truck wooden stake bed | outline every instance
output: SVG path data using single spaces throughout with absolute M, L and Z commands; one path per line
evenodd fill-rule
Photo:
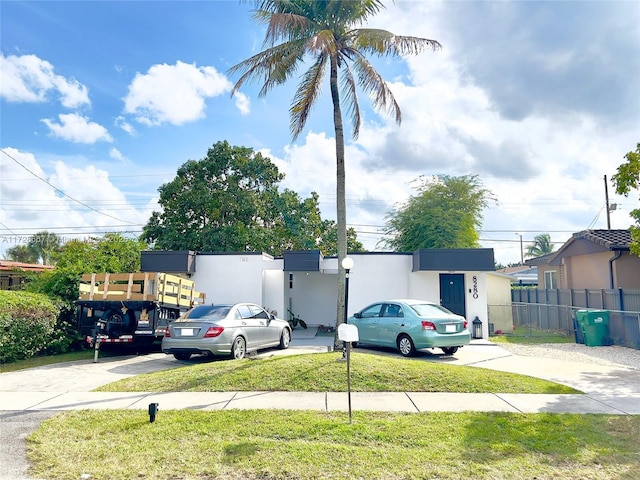
M 153 272 L 140 273 L 98 274 L 84 274 L 79 286 L 80 294 L 77 304 L 77 318 L 80 334 L 86 338 L 89 343 L 152 343 L 163 338 L 168 324 L 195 305 L 204 303 L 205 295 L 195 290 L 193 281 L 169 274 Z

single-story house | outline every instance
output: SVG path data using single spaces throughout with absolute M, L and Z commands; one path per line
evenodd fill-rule
M 206 294 L 208 303 L 232 303 L 242 301 L 252 302 L 276 311 L 279 317 L 286 319 L 291 315 L 301 318 L 309 325 L 335 326 L 336 322 L 336 308 L 338 261 L 336 257 L 325 257 L 317 250 L 284 252 L 282 257 L 275 258 L 265 253 L 243 252 L 225 253 L 178 251 L 148 251 L 142 253 L 141 271 L 157 271 L 185 275 L 195 282 L 196 289 Z M 482 321 L 483 338 L 488 338 L 490 322 L 496 330 L 511 331 L 512 321 L 511 314 L 510 277 L 494 273 L 494 255 L 492 249 L 422 249 L 411 253 L 381 252 L 350 253 L 354 266 L 350 271 L 347 309 L 349 316 L 375 301 L 397 298 L 418 298 L 438 303 L 463 316 L 471 323 L 476 317 Z M 500 305 L 493 312 L 489 319 L 489 305 Z
M 512 279 L 511 283 L 514 285 L 523 286 L 538 286 L 538 270 L 536 266 L 532 265 L 525 265 L 502 268 L 497 270 L 497 272 L 510 276 Z
M 19 289 L 26 279 L 27 274 L 31 272 L 40 272 L 44 271 L 51 270 L 55 267 L 50 265 L 46 265 L 26 263 L 8 260 L 0 260 L 0 290 L 14 290 Z
M 586 230 L 574 234 L 559 250 L 545 256 L 527 260 L 525 264 L 538 266 L 538 282 L 542 289 L 640 289 L 640 258 L 630 253 L 631 234 L 629 230 Z

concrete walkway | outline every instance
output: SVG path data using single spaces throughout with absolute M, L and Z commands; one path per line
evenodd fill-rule
M 254 391 L 250 392 L 184 392 L 164 393 L 138 392 L 134 393 L 112 392 L 3 392 L 3 398 L 0 402 L 0 411 L 42 411 L 130 409 L 147 410 L 149 403 L 158 403 L 162 410 L 278 409 L 334 411 L 348 411 L 348 394 L 344 392 L 292 392 L 278 391 L 263 392 Z M 541 394 L 386 392 L 370 393 L 352 392 L 352 411 L 426 412 L 447 411 L 453 412 L 472 411 L 484 412 L 557 413 L 583 413 L 640 415 L 640 394 L 619 395 L 602 393 L 580 394 Z

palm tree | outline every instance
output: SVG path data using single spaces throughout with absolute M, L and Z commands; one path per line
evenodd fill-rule
M 36 263 L 39 259 L 38 254 L 26 245 L 17 245 L 6 250 L 6 259 L 14 261 L 24 263 Z
M 337 326 L 343 321 L 345 314 L 345 271 L 341 264 L 347 253 L 345 179 L 345 149 L 341 102 L 344 101 L 353 126 L 353 139 L 357 139 L 361 122 L 357 93 L 357 86 L 372 100 L 375 107 L 393 115 L 397 123 L 401 123 L 401 111 L 390 89 L 365 56 L 369 54 L 379 57 L 417 54 L 426 49 L 434 50 L 441 47 L 437 41 L 417 37 L 399 36 L 382 29 L 356 28 L 384 7 L 381 0 L 255 0 L 254 20 L 267 25 L 264 43 L 266 49 L 232 67 L 229 73 L 241 75 L 231 94 L 236 93 L 246 81 L 262 81 L 260 96 L 264 96 L 274 87 L 286 82 L 306 60 L 310 60 L 309 67 L 302 76 L 289 110 L 290 116 L 290 130 L 294 141 L 303 130 L 313 106 L 320 94 L 324 75 L 328 66 L 336 148 L 337 200 L 337 248 L 339 272 L 338 277 Z M 341 346 L 336 336 L 336 347 Z
M 536 236 L 532 245 L 527 246 L 527 252 L 525 256 L 530 257 L 538 257 L 549 254 L 553 252 L 555 248 L 551 241 L 550 234 L 548 233 L 544 233 Z
M 60 238 L 54 233 L 49 232 L 45 230 L 46 231 L 41 231 L 31 236 L 27 247 L 36 255 L 36 258 L 41 260 L 43 265 L 50 265 L 53 260 L 53 256 L 60 248 Z

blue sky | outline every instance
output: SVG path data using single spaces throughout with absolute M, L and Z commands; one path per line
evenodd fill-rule
M 262 49 L 263 29 L 251 20 L 252 1 L 5 1 L 0 2 L 0 253 L 39 230 L 50 230 L 65 238 L 120 231 L 138 234 L 155 208 L 158 186 L 170 180 L 185 161 L 205 157 L 207 148 L 221 139 L 268 154 L 287 177 L 281 185 L 307 197 L 312 190 L 319 193 L 323 217 L 335 219 L 335 157 L 329 91 L 325 91 L 298 141 L 290 142 L 288 110 L 297 82 L 276 88 L 266 98 L 258 98 L 258 85 L 248 86 L 232 99 L 229 92 L 236 79 L 228 74 L 228 68 Z M 415 193 L 413 180 L 421 176 L 477 174 L 498 199 L 484 212 L 482 246 L 495 248 L 496 260 L 505 264 L 520 260 L 520 234 L 527 245 L 537 234 L 548 232 L 559 247 L 574 232 L 589 228 L 606 228 L 604 176 L 611 177 L 640 139 L 640 2 L 540 2 L 412 2 L 399 0 L 371 19 L 368 26 L 438 40 L 444 49 L 404 59 L 384 59 L 373 62 L 392 88 L 403 112 L 402 126 L 370 109 L 363 95 L 364 122 L 358 141 L 347 144 L 347 217 L 369 250 L 375 249 L 386 212 Z M 627 228 L 632 222 L 628 212 L 638 207 L 638 195 L 617 197 L 609 184 L 612 228 Z

